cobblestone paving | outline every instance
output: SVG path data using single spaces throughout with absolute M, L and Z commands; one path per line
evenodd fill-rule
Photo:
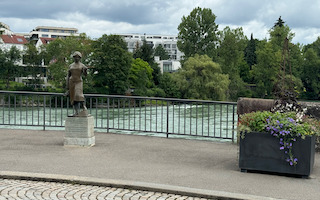
M 195 198 L 191 197 L 172 194 L 137 190 L 132 190 L 128 189 L 86 185 L 62 183 L 52 182 L 34 181 L 24 180 L 2 179 L 0 177 L 0 200 L 6 199 L 10 200 L 17 199 L 21 199 L 25 200 L 30 199 L 70 200 L 68 199 L 95 200 L 100 200 L 104 199 L 111 200 L 111 199 L 120 200 L 176 200 L 206 200 L 202 198 Z

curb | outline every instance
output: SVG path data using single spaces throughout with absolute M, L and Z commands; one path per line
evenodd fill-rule
M 166 193 L 179 195 L 186 196 L 204 198 L 210 199 L 229 200 L 276 200 L 275 198 L 265 197 L 235 193 L 226 192 L 209 190 L 198 189 L 176 186 L 160 184 L 131 181 L 120 180 L 106 179 L 86 177 L 63 175 L 52 174 L 34 173 L 20 172 L 4 171 L 0 171 L 0 178 L 10 179 L 25 180 L 66 183 L 88 185 L 101 186 L 110 187 L 131 189 L 149 191 Z

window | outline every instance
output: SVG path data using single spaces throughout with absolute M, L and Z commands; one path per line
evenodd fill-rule
M 57 38 L 57 35 L 52 35 L 51 38 Z
M 174 39 L 174 37 L 170 37 L 170 39 Z
M 163 37 L 163 39 L 167 39 L 167 37 Z
M 42 29 L 39 31 L 45 32 L 49 32 L 49 29 Z
M 154 39 L 161 39 L 161 36 L 153 36 Z
M 20 38 L 17 38 L 18 43 L 19 42 L 23 42 L 24 41 Z
M 164 44 L 164 48 L 170 48 L 171 45 L 169 44 Z
M 64 33 L 64 30 L 61 30 L 61 33 Z
M 177 45 L 176 44 L 172 44 L 172 48 L 177 48 Z
M 42 34 L 42 37 L 48 37 L 48 35 L 46 34 Z
M 135 38 L 139 38 L 139 36 L 135 36 Z
M 163 72 L 168 72 L 172 71 L 172 65 L 170 64 L 163 64 Z

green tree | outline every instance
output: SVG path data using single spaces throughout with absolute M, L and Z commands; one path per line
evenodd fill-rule
M 168 60 L 170 57 L 168 53 L 163 47 L 160 43 L 155 49 L 154 54 L 154 56 L 159 56 L 160 58 L 160 60 Z
M 233 76 L 238 76 L 240 71 L 239 65 L 244 59 L 244 50 L 247 44 L 247 40 L 246 36 L 244 36 L 242 28 L 232 29 L 231 29 L 227 26 L 224 30 L 219 32 L 220 37 L 219 39 L 218 58 L 219 56 L 218 61 L 221 66 L 222 70 L 223 73 L 228 74 L 229 74 L 230 78 L 235 77 Z
M 282 50 L 284 45 L 285 38 L 287 38 L 290 44 L 295 34 L 291 32 L 291 30 L 289 26 L 284 24 L 285 22 L 282 21 L 281 17 L 280 17 L 273 27 L 269 30 L 270 39 L 269 40 L 272 44 L 275 51 Z
M 205 54 L 214 59 L 216 55 L 215 48 L 216 50 L 217 34 L 218 26 L 215 22 L 216 16 L 212 12 L 210 8 L 202 8 L 198 7 L 193 9 L 193 11 L 187 17 L 183 16 L 181 22 L 178 27 L 178 39 L 177 45 L 180 51 L 182 51 L 185 55 L 186 59 L 197 54 L 201 55 L 205 55 Z
M 153 70 L 152 75 L 154 84 L 157 85 L 158 85 L 160 80 L 161 74 L 161 70 L 157 63 L 155 62 L 154 57 L 154 52 L 153 47 L 149 44 L 147 44 L 146 40 L 143 40 L 143 44 L 140 46 L 137 45 L 137 47 L 133 53 L 133 57 L 134 59 L 139 58 L 145 61 L 150 65 Z
M 21 59 L 21 53 L 17 48 L 16 46 L 12 46 L 9 51 L 0 49 L 0 75 L 1 79 L 5 81 L 7 90 L 10 86 L 10 81 L 14 80 L 15 77 L 20 74 L 20 71 L 21 67 L 17 64 Z
M 248 44 L 246 48 L 245 49 L 245 59 L 251 71 L 253 65 L 257 64 L 256 46 L 256 41 L 257 40 L 253 39 L 253 34 L 251 34 L 251 38 L 249 42 L 248 40 Z
M 304 52 L 307 52 L 308 49 L 312 48 L 316 53 L 319 58 L 320 56 L 320 37 L 317 37 L 316 41 L 315 41 L 312 43 L 305 46 L 304 47 Z
M 197 54 L 193 57 L 191 57 L 186 61 L 184 66 L 176 72 L 175 77 L 176 84 L 180 91 L 183 98 L 205 99 L 222 100 L 226 100 L 226 94 L 230 82 L 228 74 L 222 74 L 222 70 L 218 63 L 213 62 L 211 58 L 206 55 L 199 55 Z
M 273 27 L 275 28 L 276 27 L 280 27 L 284 26 L 285 22 L 281 19 L 281 16 L 280 16 L 276 23 L 275 23 Z
M 132 60 L 132 55 L 127 49 L 127 45 L 119 35 L 106 35 L 106 34 L 93 43 L 93 53 L 91 57 L 92 64 L 94 65 L 95 74 L 94 77 L 96 87 L 100 87 L 100 92 L 108 94 L 124 94 L 129 87 L 129 76 Z
M 79 37 L 72 36 L 64 39 L 56 39 L 45 46 L 43 50 L 45 57 L 44 55 L 45 62 L 48 66 L 49 72 L 48 70 L 48 75 L 50 79 L 50 83 L 57 88 L 65 88 L 65 84 L 66 82 L 65 78 L 67 75 L 68 66 L 74 62 L 72 56 L 73 52 L 77 51 L 81 52 L 82 56 L 81 62 L 89 67 L 89 74 L 85 80 L 83 80 L 87 83 L 83 85 L 87 85 L 89 84 L 92 89 L 93 83 L 87 81 L 91 79 L 92 74 L 90 73 L 91 69 L 90 70 L 91 65 L 89 57 L 92 52 L 92 40 L 84 34 L 80 34 Z
M 245 89 L 243 80 L 240 77 L 240 68 L 245 64 L 244 51 L 247 44 L 247 39 L 243 32 L 242 28 L 231 29 L 227 26 L 224 30 L 219 32 L 219 36 L 218 61 L 222 69 L 222 73 L 229 74 L 229 77 L 232 81 L 229 86 L 228 94 L 228 98 L 232 100 L 236 100 L 240 92 Z
M 280 51 L 274 52 L 272 47 L 273 47 L 272 43 L 264 41 L 259 46 L 257 52 L 256 50 L 257 56 L 257 65 L 254 66 L 253 71 L 254 79 L 256 84 L 257 90 L 256 88 L 257 97 L 263 98 L 266 97 L 272 98 L 273 96 L 273 92 L 272 94 L 274 83 L 278 78 L 279 68 L 279 67 L 281 59 L 281 53 Z
M 304 85 L 306 91 L 305 98 L 310 99 L 319 99 L 320 97 L 320 59 L 318 55 L 317 57 L 317 52 L 312 48 L 308 48 L 304 54 L 304 57 L 305 61 L 303 66 L 302 81 Z
M 132 66 L 130 69 L 129 79 L 130 83 L 130 85 L 136 87 L 140 86 L 144 87 L 149 88 L 152 86 L 152 72 L 153 70 L 148 63 L 139 58 L 135 59 L 133 59 Z M 146 76 L 142 75 L 143 72 L 144 74 L 145 72 Z
M 176 73 L 171 73 L 165 72 L 162 76 L 160 80 L 159 88 L 163 89 L 163 90 L 165 93 L 165 97 L 176 98 L 181 98 L 181 94 L 178 87 L 177 88 L 177 84 L 173 77 L 174 75 L 175 77 Z
M 25 52 L 23 56 L 23 61 L 25 65 L 26 63 L 27 68 L 25 76 L 31 75 L 32 77 L 30 84 L 36 88 L 37 83 L 38 84 L 41 84 L 40 79 L 42 77 L 44 77 L 44 70 L 43 70 L 41 65 L 42 63 L 43 54 L 37 50 L 37 49 L 33 44 L 29 43 L 27 43 L 26 46 L 27 47 Z

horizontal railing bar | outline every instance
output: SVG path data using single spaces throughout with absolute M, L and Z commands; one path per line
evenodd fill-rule
M 113 98 L 125 98 L 141 100 L 141 99 L 154 100 L 170 101 L 179 102 L 186 102 L 191 103 L 189 102 L 202 103 L 210 103 L 215 104 L 213 103 L 220 104 L 233 105 L 237 105 L 237 102 L 216 101 L 205 100 L 187 99 L 167 98 L 155 97 L 151 97 L 131 96 L 113 95 L 93 94 L 84 94 L 85 97 L 95 97 L 108 98 L 106 97 Z M 63 96 L 63 93 L 59 93 L 41 92 L 19 91 L 10 91 L 0 90 L 0 93 L 16 94 L 35 95 L 52 95 Z

